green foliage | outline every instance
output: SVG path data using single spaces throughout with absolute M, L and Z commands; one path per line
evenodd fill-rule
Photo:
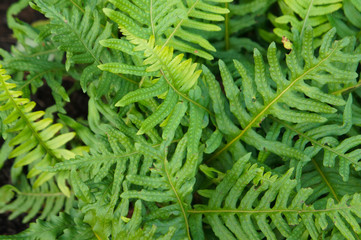
M 10 164 L 11 183 L 0 187 L 0 213 L 9 212 L 9 220 L 23 215 L 22 222 L 31 222 L 27 230 L 12 236 L 0 236 L 1 239 L 230 239 L 359 239 L 361 235 L 361 197 L 360 193 L 361 163 L 361 112 L 359 82 L 361 4 L 358 0 L 319 0 L 302 1 L 280 0 L 252 0 L 231 2 L 227 0 L 84 0 L 21 0 L 8 9 L 7 21 L 19 43 L 8 52 L 0 49 L 1 63 L 4 67 L 0 72 L 0 131 L 4 142 L 0 149 L 0 168 Z M 88 116 L 74 117 L 67 111 L 72 94 L 88 94 Z M 41 111 L 31 99 L 41 86 L 50 86 L 55 104 Z M 29 24 L 15 18 L 28 4 L 47 19 Z

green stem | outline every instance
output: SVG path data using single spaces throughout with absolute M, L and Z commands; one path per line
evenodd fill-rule
M 229 14 L 228 12 L 225 16 L 225 49 L 226 51 L 230 49 L 229 28 Z M 229 4 L 228 2 L 226 3 L 225 4 L 225 8 L 229 9 L 228 8 Z

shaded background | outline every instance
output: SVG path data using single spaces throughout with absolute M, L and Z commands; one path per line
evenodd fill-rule
M 12 38 L 12 31 L 7 27 L 6 16 L 6 12 L 11 4 L 17 2 L 17 0 L 0 0 L 0 48 L 4 49 L 9 51 L 11 46 L 16 43 L 16 39 Z M 27 228 L 29 224 L 22 224 L 22 215 L 12 220 L 8 220 L 9 213 L 0 214 L 0 234 L 15 234 Z M 10 168 L 12 164 L 13 160 L 7 160 L 0 172 L 0 186 L 10 183 Z M 37 19 L 41 16 L 29 7 L 20 13 L 18 17 L 23 20 L 27 22 L 31 22 Z M 0 146 L 3 141 L 0 137 Z
M 78 86 L 78 90 L 73 92 L 69 95 L 70 101 L 64 107 L 68 116 L 75 119 L 79 118 L 86 119 L 88 112 L 88 101 L 89 97 Z M 16 39 L 12 37 L 12 31 L 8 28 L 6 20 L 6 13 L 11 4 L 18 2 L 18 0 L 0 0 L 0 48 L 10 51 L 12 45 L 16 44 Z M 19 233 L 27 228 L 29 224 L 23 224 L 22 221 L 24 214 L 12 220 L 8 220 L 8 216 L 12 213 L 9 212 L 0 214 L 0 235 L 7 235 Z M 53 97 L 51 93 L 51 89 L 47 85 L 45 81 L 43 86 L 37 89 L 37 92 L 30 98 L 38 104 L 34 110 L 44 110 L 48 107 L 53 105 L 54 103 Z M 15 17 L 27 23 L 32 23 L 38 20 L 46 18 L 41 13 L 37 12 L 31 8 L 27 7 Z M 7 184 L 10 184 L 10 170 L 14 160 L 6 160 L 2 169 L 0 169 L 0 187 Z M 68 90 L 75 84 L 79 83 L 68 76 L 63 79 L 63 85 L 66 90 Z M 4 141 L 0 136 L 0 147 Z M 58 118 L 55 114 L 54 119 Z M 37 218 L 35 217 L 31 222 L 32 222 Z

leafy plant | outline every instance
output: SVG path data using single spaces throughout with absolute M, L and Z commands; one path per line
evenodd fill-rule
M 31 222 L 28 229 L 13 236 L 2 235 L 0 239 L 230 239 L 361 239 L 361 173 L 361 120 L 359 65 L 361 59 L 359 2 L 355 0 L 302 1 L 280 0 L 250 0 L 242 2 L 223 0 L 84 0 L 21 0 L 8 9 L 7 20 L 19 43 L 8 52 L 1 50 L 0 93 L 0 129 L 4 141 L 0 150 L 0 168 L 7 161 L 11 161 L 11 184 L 0 187 L 0 212 L 10 212 L 10 220 L 24 213 L 23 222 Z M 82 92 L 88 95 L 88 115 L 74 118 L 66 110 L 72 94 Z M 42 110 L 36 110 L 36 103 L 30 99 L 44 84 L 51 90 L 55 105 Z M 17 20 L 16 15 L 29 5 L 47 18 L 30 24 Z M 71 88 L 64 82 L 70 79 L 72 84 Z

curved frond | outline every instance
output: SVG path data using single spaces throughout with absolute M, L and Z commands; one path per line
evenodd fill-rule
M 55 175 L 53 174 L 41 172 L 37 167 L 54 165 L 56 163 L 74 157 L 74 153 L 62 147 L 75 136 L 74 132 L 61 134 L 57 134 L 62 127 L 62 124 L 52 124 L 53 119 L 47 118 L 41 119 L 45 113 L 41 111 L 32 112 L 36 104 L 28 99 L 22 97 L 23 92 L 13 90 L 16 86 L 16 84 L 9 82 L 10 76 L 5 74 L 5 70 L 0 70 L 0 99 L 2 103 L 0 111 L 11 110 L 11 112 L 4 121 L 5 124 L 13 125 L 7 131 L 17 133 L 15 137 L 10 140 L 9 145 L 15 147 L 9 155 L 9 158 L 16 158 L 14 167 L 20 167 L 30 165 L 31 169 L 28 174 L 29 178 L 37 176 L 37 179 L 34 183 L 34 187 L 40 186 Z M 66 195 L 70 195 L 64 181 L 60 187 Z
M 353 124 L 352 115 L 352 96 L 350 96 L 345 107 L 342 122 L 340 123 L 327 124 L 311 123 L 301 123 L 294 125 L 289 124 L 283 121 L 273 118 L 274 122 L 271 126 L 266 137 L 267 139 L 271 138 L 275 140 L 280 139 L 285 144 L 293 147 L 302 151 L 308 155 L 309 159 L 316 159 L 323 162 L 324 167 L 334 168 L 338 165 L 338 170 L 344 181 L 348 181 L 351 166 L 359 172 L 361 165 L 359 155 L 360 136 L 357 135 L 349 137 L 345 135 L 349 132 Z M 300 162 L 291 161 L 290 166 L 296 168 L 296 179 L 300 180 L 302 169 L 307 163 L 307 162 L 300 163 Z M 258 159 L 263 162 L 266 160 L 269 153 L 261 152 Z M 343 140 L 339 141 L 336 139 L 342 136 Z M 291 140 L 295 137 L 299 138 L 294 141 Z M 331 119 L 334 121 L 339 119 Z

